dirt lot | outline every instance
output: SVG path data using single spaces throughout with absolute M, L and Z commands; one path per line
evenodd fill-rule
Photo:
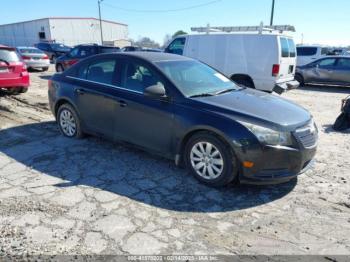
M 350 93 L 350 89 L 309 87 L 289 92 L 283 95 L 309 109 L 314 116 L 320 130 L 320 139 L 315 168 L 294 181 L 284 185 L 259 187 L 247 186 L 232 186 L 218 190 L 201 185 L 183 170 L 175 167 L 174 163 L 123 145 L 115 144 L 91 137 L 83 140 L 70 140 L 61 136 L 48 109 L 47 98 L 47 80 L 52 71 L 31 73 L 32 85 L 28 93 L 12 97 L 0 96 L 0 255 L 41 254 L 264 254 L 350 254 L 350 133 L 335 133 L 330 127 L 339 113 L 340 100 Z

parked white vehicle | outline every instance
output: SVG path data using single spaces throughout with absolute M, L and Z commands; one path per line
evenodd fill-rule
M 327 47 L 315 45 L 299 45 L 301 46 L 297 46 L 297 66 L 302 66 L 310 63 L 325 56 L 329 54 L 331 50 Z
M 268 32 L 255 32 L 195 34 L 179 36 L 172 40 L 166 49 L 165 52 L 178 54 L 197 59 L 211 66 L 224 74 L 237 83 L 249 87 L 270 92 L 274 91 L 280 93 L 288 89 L 296 88 L 300 85 L 294 78 L 296 66 L 296 48 L 293 39 L 289 36 L 284 35 L 271 30 Z M 226 32 L 236 31 L 237 27 L 223 27 L 219 30 Z M 198 27 L 191 30 L 202 32 Z M 257 27 L 253 27 L 254 31 L 258 31 Z M 251 29 L 248 27 L 244 27 L 243 30 Z

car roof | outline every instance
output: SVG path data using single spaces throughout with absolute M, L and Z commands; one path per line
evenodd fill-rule
M 131 52 L 115 53 L 119 56 L 126 56 L 140 58 L 148 61 L 154 63 L 154 62 L 171 61 L 192 61 L 193 59 L 183 56 L 173 54 L 158 52 L 151 52 L 138 51 L 134 52 Z
M 25 49 L 33 49 L 37 50 L 39 48 L 34 47 L 20 46 L 17 47 L 19 50 L 20 48 Z
M 5 50 L 14 51 L 15 49 L 15 48 L 3 45 L 0 45 L 0 49 Z

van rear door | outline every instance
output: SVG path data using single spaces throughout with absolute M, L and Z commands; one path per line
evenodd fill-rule
M 273 69 L 273 73 L 276 77 L 277 83 L 285 82 L 294 80 L 295 71 L 296 67 L 296 47 L 292 38 L 281 36 L 280 38 L 279 36 L 280 46 L 280 56 L 279 71 L 275 68 Z M 274 65 L 277 66 L 279 65 Z

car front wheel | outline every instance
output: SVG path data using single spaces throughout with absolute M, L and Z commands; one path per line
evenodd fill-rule
M 77 113 L 76 112 L 72 106 L 68 104 L 64 104 L 59 107 L 59 109 L 57 115 L 57 120 L 61 133 L 65 136 L 71 138 L 82 138 L 83 134 L 81 128 L 80 120 Z
M 238 172 L 237 168 L 236 159 L 230 147 L 219 138 L 209 133 L 202 132 L 193 136 L 188 142 L 185 151 L 185 159 L 186 165 L 192 175 L 202 182 L 210 186 L 218 187 L 226 185 L 233 181 Z

